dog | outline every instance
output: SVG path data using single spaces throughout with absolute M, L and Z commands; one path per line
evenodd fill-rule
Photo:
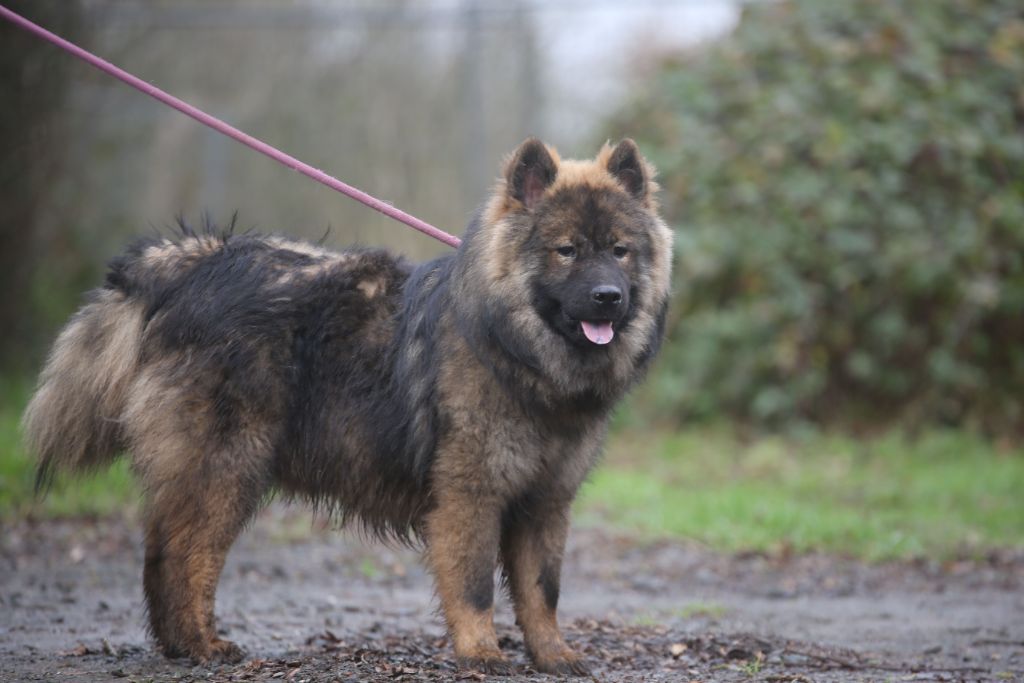
M 245 525 L 273 494 L 298 498 L 385 539 L 408 541 L 423 548 L 459 665 L 499 674 L 511 671 L 493 630 L 494 570 L 500 564 L 530 659 L 540 672 L 585 675 L 586 663 L 564 641 L 555 618 L 571 503 L 602 449 L 611 410 L 648 367 L 662 341 L 670 289 L 672 234 L 659 216 L 653 168 L 630 139 L 603 147 L 592 160 L 564 160 L 538 139 L 526 139 L 509 158 L 489 198 L 473 219 L 457 252 L 416 266 L 381 249 L 332 250 L 276 236 L 193 230 L 182 224 L 179 235 L 142 239 L 111 261 L 105 282 L 59 333 L 23 419 L 28 447 L 38 456 L 37 487 L 44 492 L 55 471 L 95 470 L 127 452 L 144 493 L 144 591 L 151 633 L 165 656 L 234 662 L 245 657 L 240 647 L 217 636 L 214 613 L 215 591 L 228 549 Z

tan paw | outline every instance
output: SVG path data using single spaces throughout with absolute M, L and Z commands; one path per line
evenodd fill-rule
M 245 658 L 245 651 L 233 642 L 219 638 L 215 638 L 198 647 L 189 648 L 188 655 L 195 664 L 205 665 L 215 663 L 223 663 L 234 664 Z M 164 653 L 169 657 L 181 656 L 178 649 L 164 647 Z M 168 654 L 169 650 L 175 654 Z
M 567 646 L 562 645 L 528 652 L 535 668 L 539 673 L 562 675 L 590 676 L 590 670 L 580 657 Z
M 457 657 L 460 671 L 475 671 L 492 676 L 510 676 L 515 673 L 511 662 L 500 653 L 495 656 L 483 656 Z
M 235 643 L 231 641 L 216 638 L 210 644 L 210 650 L 209 659 L 226 663 L 235 663 L 239 662 L 245 658 L 245 651 Z

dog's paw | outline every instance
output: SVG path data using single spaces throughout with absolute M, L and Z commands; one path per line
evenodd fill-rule
M 243 660 L 246 655 L 245 651 L 232 641 L 215 638 L 200 648 L 192 648 L 189 657 L 194 664 L 206 666 L 213 664 L 234 664 Z M 165 655 L 168 650 L 165 646 Z
M 539 673 L 543 673 L 564 676 L 590 676 L 591 672 L 588 666 L 578 657 L 559 659 L 540 661 L 534 661 L 534 667 Z
M 245 651 L 234 642 L 217 638 L 212 641 L 210 645 L 210 659 L 216 661 L 232 664 L 242 661 L 246 655 Z
M 487 656 L 457 657 L 457 663 L 460 671 L 475 671 L 490 675 L 501 676 L 508 676 L 514 674 L 514 666 L 503 656 L 499 654 L 495 656 Z
M 563 643 L 555 644 L 550 642 L 544 650 L 530 650 L 529 654 L 535 669 L 541 673 L 569 676 L 590 676 L 591 672 L 580 656 Z

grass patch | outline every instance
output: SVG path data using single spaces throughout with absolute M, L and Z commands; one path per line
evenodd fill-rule
M 725 430 L 701 429 L 675 434 L 618 433 L 609 444 L 609 456 L 582 491 L 577 509 L 584 520 L 618 525 L 651 536 L 675 536 L 693 539 L 720 550 L 781 550 L 838 552 L 872 560 L 928 555 L 942 558 L 982 552 L 997 547 L 1024 547 L 1024 449 L 999 448 L 965 432 L 932 432 L 912 440 L 895 433 L 865 440 L 828 434 L 798 438 L 764 437 L 745 443 Z
M 641 612 L 634 617 L 633 624 L 639 626 L 651 626 L 662 625 L 668 620 L 676 618 L 685 620 L 702 619 L 717 621 L 728 613 L 728 609 L 722 605 L 712 602 L 697 601 L 688 604 L 680 608 L 668 610 L 664 609 L 658 609 Z
M 37 499 L 34 494 L 35 463 L 24 450 L 19 424 L 21 415 L 32 385 L 27 381 L 11 380 L 5 377 L 3 390 L 0 394 L 0 520 L 30 515 L 45 517 L 69 517 L 107 515 L 123 511 L 138 501 L 137 489 L 125 460 L 120 460 L 107 470 L 76 478 L 59 476 L 45 498 Z
M 675 612 L 680 617 L 688 620 L 701 617 L 715 620 L 720 619 L 727 613 L 727 609 L 723 605 L 712 602 L 694 602 L 688 604 Z
M 577 507 L 581 521 L 614 525 L 652 537 L 669 536 L 693 539 L 720 550 L 781 550 L 838 552 L 873 560 L 928 555 L 941 558 L 984 552 L 994 547 L 1024 547 L 1024 448 L 1002 448 L 964 432 L 931 432 L 911 441 L 895 433 L 863 440 L 830 434 L 798 438 L 762 437 L 746 442 L 724 429 L 691 429 L 681 433 L 641 432 L 624 427 L 613 435 L 606 460 L 583 489 Z M 31 514 L 43 517 L 97 516 L 121 512 L 137 503 L 138 489 L 123 458 L 108 470 L 73 479 L 60 476 L 42 501 L 34 497 L 34 464 L 23 448 L 18 421 L 30 391 L 30 382 L 5 379 L 0 394 L 0 520 Z

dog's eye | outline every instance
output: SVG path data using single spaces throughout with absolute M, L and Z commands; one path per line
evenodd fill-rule
M 576 248 L 572 245 L 565 245 L 557 248 L 556 250 L 558 254 L 564 257 L 570 258 L 576 256 Z
M 625 258 L 629 252 L 628 247 L 621 245 L 616 245 L 613 249 L 613 254 L 616 258 L 621 259 Z

